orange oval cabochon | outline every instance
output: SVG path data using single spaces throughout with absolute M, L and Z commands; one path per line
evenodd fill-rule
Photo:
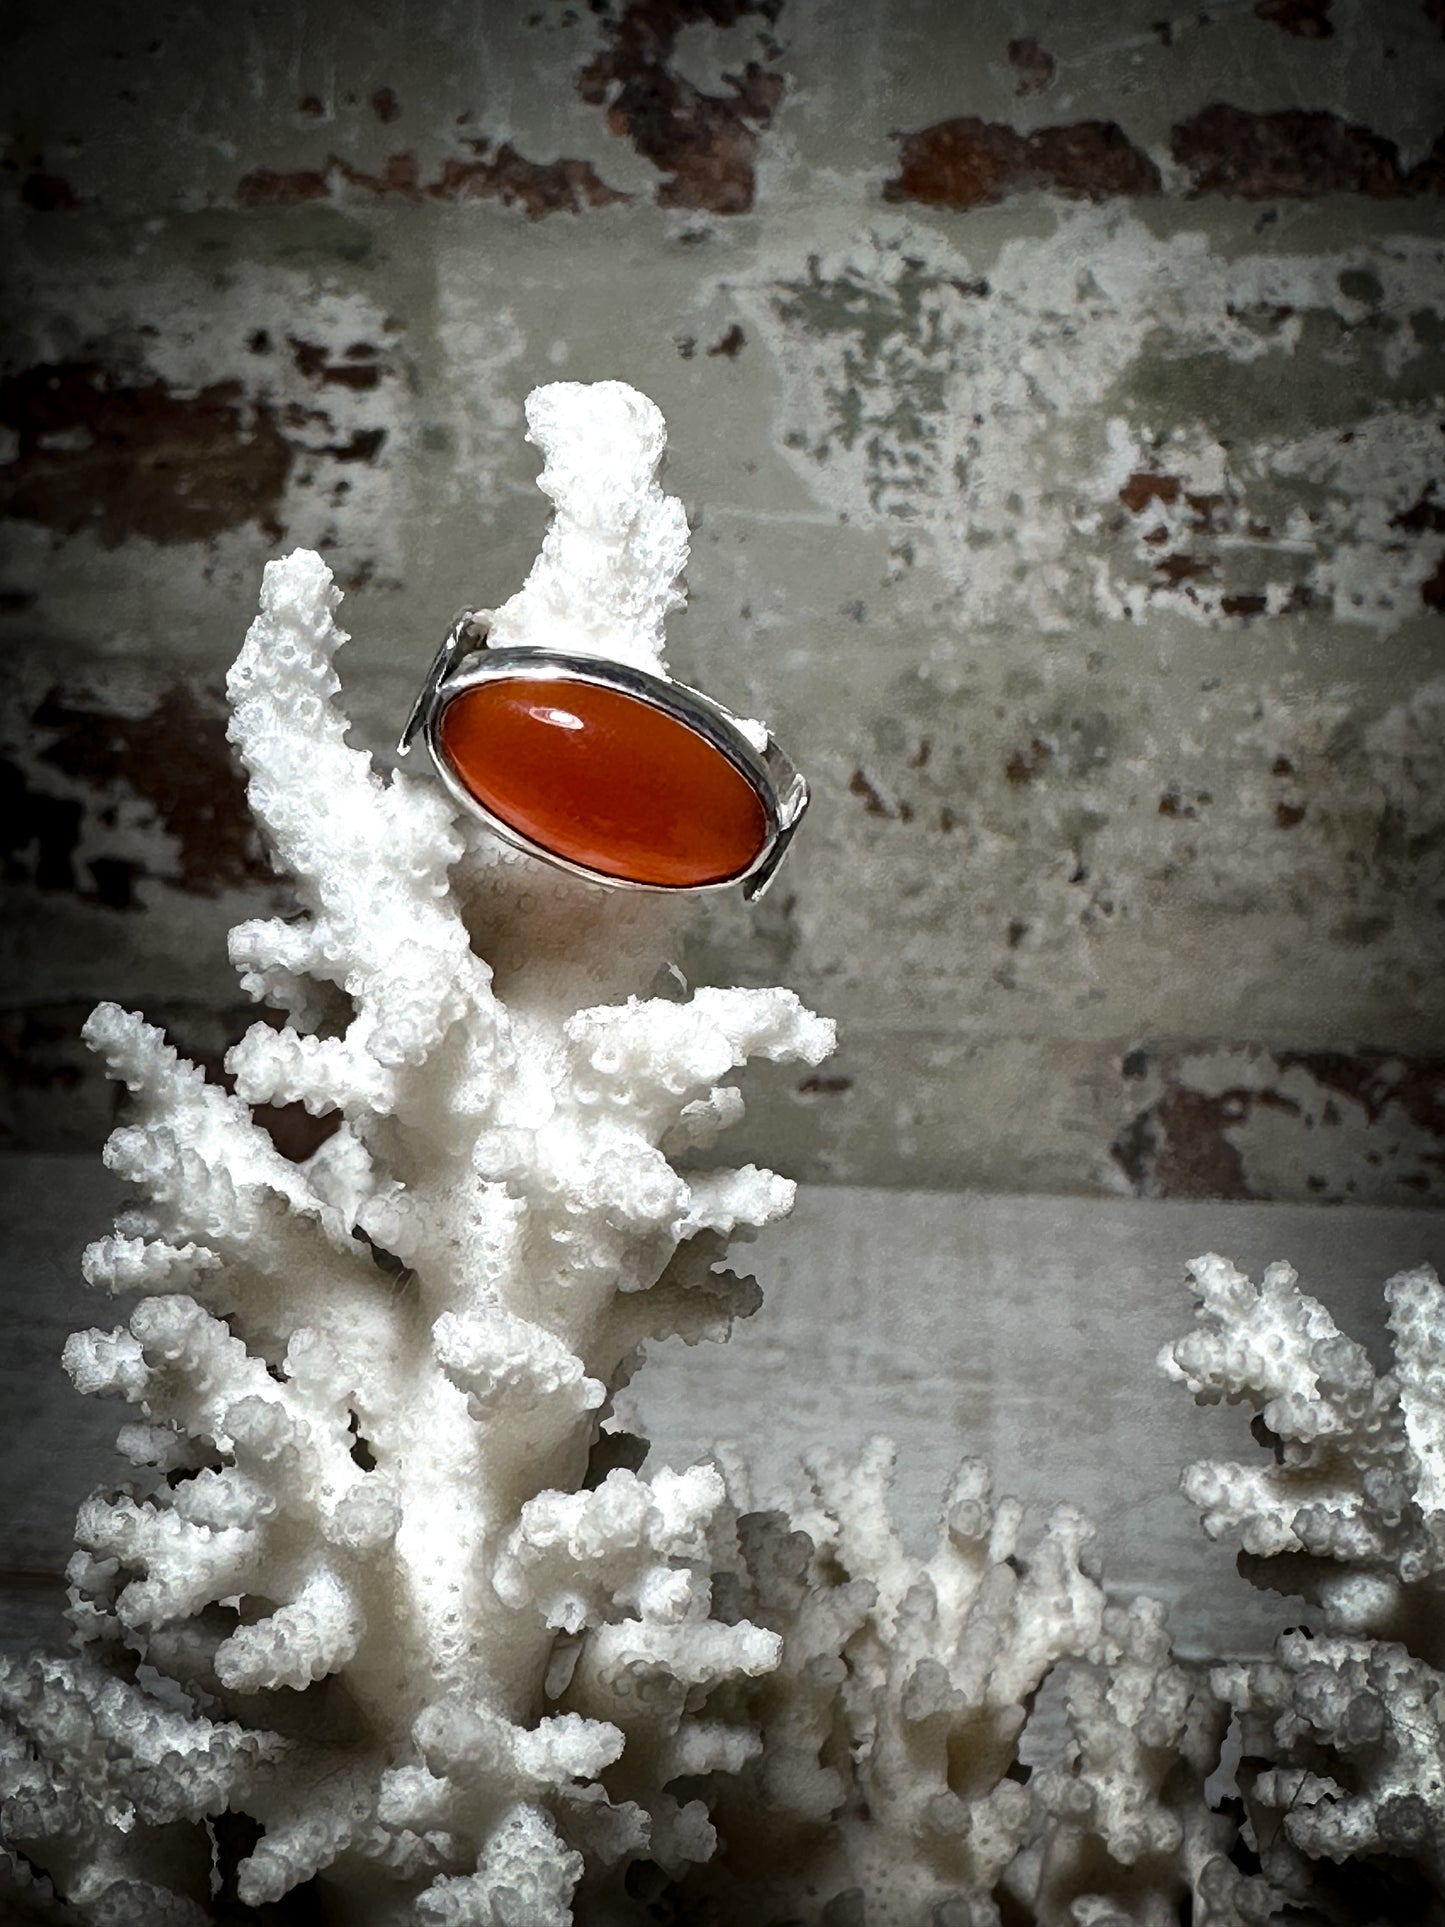
M 441 712 L 438 735 L 443 755 L 462 785 L 494 816 L 539 847 L 595 873 L 657 887 L 694 888 L 732 878 L 747 869 L 767 842 L 767 821 L 761 798 L 729 759 L 686 725 L 637 697 L 591 683 L 509 676 L 480 684 L 454 697 Z

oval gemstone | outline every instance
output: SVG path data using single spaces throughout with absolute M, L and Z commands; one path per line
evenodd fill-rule
M 748 869 L 765 845 L 769 828 L 760 796 L 726 756 L 685 724 L 636 696 L 590 683 L 518 676 L 481 683 L 446 703 L 437 730 L 442 753 L 464 787 L 496 818 L 542 849 L 597 874 L 657 887 L 694 888 L 727 880 Z

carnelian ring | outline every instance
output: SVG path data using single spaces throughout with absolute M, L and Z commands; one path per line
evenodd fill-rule
M 694 892 L 741 884 L 744 896 L 756 898 L 768 884 L 808 803 L 807 785 L 769 735 L 760 747 L 730 712 L 698 691 L 617 662 L 532 648 L 488 649 L 478 619 L 467 617 L 454 624 L 411 715 L 400 749 L 422 732 L 440 777 L 455 799 L 505 840 L 560 868 L 616 888 Z

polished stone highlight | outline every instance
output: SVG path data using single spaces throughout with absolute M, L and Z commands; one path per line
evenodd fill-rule
M 653 887 L 697 888 L 746 873 L 766 845 L 768 825 L 760 794 L 725 755 L 687 725 L 641 698 L 594 683 L 508 676 L 459 693 L 442 712 L 438 731 L 441 753 L 462 784 L 493 817 L 550 854 L 597 874 Z

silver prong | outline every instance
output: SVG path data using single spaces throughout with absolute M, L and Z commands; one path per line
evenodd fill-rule
M 791 831 L 780 831 L 774 841 L 763 865 L 744 880 L 741 886 L 740 893 L 744 901 L 751 904 L 760 900 L 766 892 L 785 854 L 791 838 Z
M 489 612 L 462 610 L 454 619 L 438 651 L 405 724 L 397 745 L 398 755 L 406 755 L 432 706 L 440 684 L 456 665 L 467 656 L 486 646 Z
M 754 903 L 764 895 L 784 857 L 808 806 L 809 790 L 805 779 L 795 771 L 793 783 L 787 795 L 780 799 L 780 825 L 764 863 L 741 885 L 741 894 L 745 902 Z
M 779 813 L 782 826 L 789 836 L 795 831 L 808 807 L 810 799 L 810 791 L 806 780 L 800 773 L 793 771 L 790 784 L 779 796 Z

